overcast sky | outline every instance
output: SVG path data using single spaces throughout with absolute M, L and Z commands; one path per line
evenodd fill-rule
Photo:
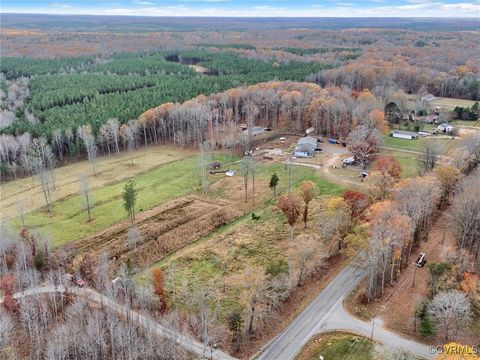
M 359 1 L 349 0 L 340 1 L 326 0 L 309 1 L 305 0 L 199 0 L 119 0 L 115 1 L 97 0 L 67 0 L 63 1 L 25 0 L 1 0 L 1 12 L 63 14 L 129 15 L 148 16 L 200 16 L 275 17 L 380 17 L 480 17 L 480 0 L 469 1 L 441 0 L 363 0 Z

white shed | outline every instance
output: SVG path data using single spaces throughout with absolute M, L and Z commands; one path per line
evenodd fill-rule
M 414 139 L 418 138 L 418 133 L 409 131 L 397 130 L 395 130 L 390 133 L 390 135 L 391 137 L 404 139 Z

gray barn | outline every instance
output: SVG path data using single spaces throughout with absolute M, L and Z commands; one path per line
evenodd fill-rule
M 294 155 L 294 156 L 299 157 L 313 157 L 315 153 L 315 149 L 317 148 L 317 139 L 313 137 L 309 136 L 307 136 L 299 139 L 295 148 Z

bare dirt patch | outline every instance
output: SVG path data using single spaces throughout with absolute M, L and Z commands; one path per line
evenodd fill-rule
M 113 271 L 129 259 L 134 266 L 142 269 L 155 263 L 172 253 L 188 244 L 213 231 L 218 227 L 227 224 L 242 213 L 221 202 L 210 202 L 191 195 L 170 202 L 139 214 L 135 222 L 144 240 L 135 245 L 127 243 L 127 235 L 132 223 L 124 221 L 100 233 L 68 245 L 62 248 L 68 252 L 69 261 L 75 270 L 87 254 L 97 258 L 103 251 L 107 251 L 110 257 Z

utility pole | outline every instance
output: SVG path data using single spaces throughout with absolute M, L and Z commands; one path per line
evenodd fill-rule
M 291 192 L 291 175 L 292 165 L 295 159 L 294 157 L 291 157 L 288 163 L 288 189 L 289 195 Z
M 414 264 L 415 268 L 414 266 L 414 272 L 413 279 L 412 288 L 413 288 L 415 284 L 416 274 L 417 266 L 418 265 Z

